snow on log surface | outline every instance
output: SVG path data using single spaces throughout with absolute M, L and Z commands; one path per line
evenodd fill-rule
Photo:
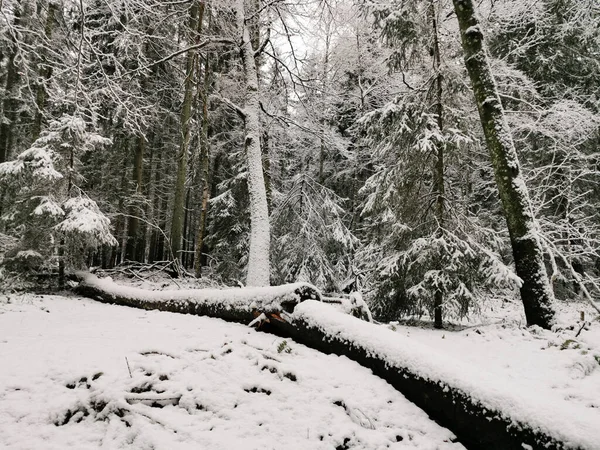
M 441 427 L 387 383 L 348 358 L 325 354 L 283 338 L 256 331 L 246 326 L 215 319 L 108 305 L 82 298 L 26 294 L 6 296 L 0 293 L 0 450 L 150 450 L 269 450 L 398 449 L 465 450 L 450 431 Z
M 113 303 L 145 309 L 152 309 L 222 318 L 226 320 L 244 323 L 248 323 L 255 318 L 256 312 L 263 313 L 270 313 L 291 312 L 296 304 L 307 299 L 321 300 L 321 295 L 317 288 L 307 283 L 297 283 L 273 287 L 258 287 L 219 289 L 196 289 L 155 291 L 120 285 L 114 282 L 109 278 L 99 278 L 94 275 L 81 272 L 76 275 L 83 280 L 76 289 L 79 294 L 107 303 Z

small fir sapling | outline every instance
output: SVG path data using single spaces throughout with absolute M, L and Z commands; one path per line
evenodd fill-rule
M 95 150 L 110 143 L 110 140 L 88 131 L 86 123 L 79 117 L 64 115 L 58 120 L 52 121 L 49 126 L 29 148 L 18 155 L 15 160 L 0 164 L 0 181 L 14 196 L 15 201 L 2 219 L 9 224 L 12 231 L 20 240 L 11 254 L 7 255 L 7 262 L 31 261 L 34 256 L 40 260 L 36 268 L 54 269 L 61 258 L 67 267 L 83 267 L 87 250 L 102 244 L 117 245 L 110 231 L 110 221 L 100 210 L 96 202 L 88 197 L 79 186 L 82 178 L 79 173 L 80 157 L 87 152 Z

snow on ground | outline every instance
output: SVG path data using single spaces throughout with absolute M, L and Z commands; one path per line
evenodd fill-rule
M 370 449 L 389 448 L 458 449 L 464 447 L 452 442 L 452 434 L 429 420 L 425 413 L 368 370 L 345 358 L 322 354 L 291 341 L 260 333 L 246 327 L 213 319 L 106 305 L 75 297 L 14 295 L 9 298 L 0 296 L 0 448 L 36 450 L 75 448 L 79 450 L 94 449 L 281 449 Z
M 585 302 L 557 302 L 559 330 L 548 331 L 535 327 L 526 328 L 522 308 L 518 303 L 504 304 L 496 302 L 478 324 L 457 328 L 453 331 L 393 324 L 388 326 L 401 335 L 434 348 L 446 355 L 479 370 L 493 373 L 500 380 L 506 380 L 508 386 L 514 385 L 524 391 L 534 392 L 541 398 L 551 399 L 559 410 L 561 404 L 571 407 L 580 408 L 580 416 L 595 416 L 598 424 L 597 430 L 598 448 L 600 448 L 600 322 L 598 314 Z M 580 321 L 580 314 L 583 310 L 584 321 Z

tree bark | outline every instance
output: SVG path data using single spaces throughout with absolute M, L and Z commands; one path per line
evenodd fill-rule
M 10 149 L 12 141 L 12 129 L 13 123 L 16 118 L 16 112 L 17 106 L 13 90 L 17 83 L 18 79 L 18 72 L 15 64 L 16 52 L 17 54 L 16 46 L 19 44 L 13 40 L 13 46 L 10 50 L 7 63 L 7 69 L 5 91 L 2 107 L 2 113 L 3 117 L 0 117 L 0 163 L 6 162 L 9 158 Z M 15 9 L 14 18 L 14 25 L 17 26 L 21 24 L 21 2 L 19 1 Z
M 439 45 L 437 14 L 435 7 L 435 3 L 431 0 L 430 7 L 430 16 L 432 24 L 433 38 L 433 64 L 436 75 L 434 83 L 435 87 L 435 107 L 437 126 L 440 134 L 443 134 L 443 105 L 442 101 L 443 93 L 443 89 L 441 69 L 441 55 Z M 437 141 L 436 158 L 434 170 L 434 188 L 436 199 L 436 217 L 438 224 L 438 237 L 441 237 L 443 226 L 444 228 L 444 198 L 445 194 L 444 179 L 444 142 Z M 443 292 L 438 288 L 434 295 L 434 327 L 439 329 L 443 328 Z
M 270 137 L 268 129 L 264 129 L 262 133 L 262 156 L 263 172 L 264 176 L 268 210 L 272 212 L 272 183 L 271 166 L 270 143 Z
M 267 198 L 262 163 L 262 155 L 260 137 L 259 102 L 259 87 L 257 70 L 253 46 L 249 29 L 245 21 L 245 13 L 244 0 L 236 0 L 236 17 L 238 30 L 241 35 L 240 51 L 243 64 L 245 84 L 245 103 L 244 107 L 245 125 L 245 138 L 244 143 L 248 168 L 248 187 L 250 202 L 251 228 L 250 233 L 250 245 L 246 283 L 250 286 L 268 286 L 270 282 L 270 264 L 269 260 L 270 244 L 270 229 Z
M 210 193 L 210 175 L 209 171 L 210 165 L 210 157 L 208 137 L 208 97 L 210 86 L 210 63 L 208 54 L 205 59 L 204 70 L 204 84 L 202 94 L 202 126 L 200 140 L 201 149 L 200 156 L 201 186 L 202 184 L 201 197 L 201 208 L 196 235 L 194 265 L 195 277 L 201 277 L 202 273 L 202 254 L 206 230 L 206 225 Z
M 305 300 L 311 299 L 320 300 L 322 295 L 312 286 L 308 284 L 298 283 L 282 286 L 270 287 L 262 287 L 254 290 L 249 294 L 238 288 L 218 289 L 200 289 L 169 291 L 151 291 L 128 287 L 124 289 L 116 284 L 100 279 L 88 273 L 78 273 L 78 277 L 82 280 L 76 289 L 77 293 L 101 302 L 152 310 L 207 316 L 240 323 L 248 324 L 262 313 L 278 316 L 283 313 L 291 313 L 296 305 Z
M 32 133 L 32 140 L 35 141 L 41 133 L 47 94 L 45 83 L 50 79 L 52 72 L 52 67 L 46 62 L 46 50 L 44 46 L 40 53 L 40 64 L 38 70 L 38 76 L 36 94 L 36 105 L 37 109 L 34 118 Z M 44 32 L 47 41 L 49 42 L 51 38 L 55 20 L 54 16 L 57 6 L 55 3 L 49 1 Z
M 121 176 L 120 192 L 117 210 L 119 212 L 124 212 L 124 199 L 126 194 L 128 166 L 127 161 L 127 157 L 123 157 L 123 164 Z M 120 244 L 122 243 L 126 225 L 126 218 L 120 214 L 116 221 L 114 235 Z M 124 136 L 120 136 L 115 139 L 115 145 L 119 153 L 125 155 L 128 153 L 129 147 L 128 139 Z M 111 262 L 110 266 L 113 267 L 121 263 L 124 249 L 124 245 L 120 245 L 112 252 Z
M 190 129 L 191 109 L 193 101 L 193 96 L 196 50 L 188 50 L 186 60 L 186 75 L 184 87 L 184 97 L 180 117 L 181 136 L 180 147 L 177 158 L 177 171 L 173 211 L 171 226 L 171 248 L 174 259 L 181 259 L 180 251 L 182 247 L 185 196 L 185 183 L 187 175 L 188 156 L 190 137 Z M 201 30 L 205 3 L 199 3 L 195 0 L 190 10 L 189 26 L 190 34 L 196 40 Z
M 330 100 L 328 99 L 329 89 L 329 62 L 331 38 L 331 25 L 332 19 L 331 18 L 326 22 L 325 39 L 324 58 L 322 70 L 322 80 L 321 80 L 323 92 L 323 102 L 321 111 L 324 115 L 327 110 L 326 103 Z M 318 181 L 322 186 L 325 181 L 324 168 L 326 156 L 326 143 L 325 138 L 327 123 L 326 117 L 322 116 L 319 121 L 320 125 L 320 131 L 319 129 L 320 139 L 318 175 Z
M 520 291 L 528 324 L 550 328 L 554 322 L 555 312 L 553 306 L 553 298 L 543 260 L 543 253 L 537 237 L 537 227 L 530 203 L 529 194 L 522 176 L 516 151 L 490 67 L 484 44 L 483 34 L 475 12 L 472 0 L 453 0 L 454 8 L 459 24 L 465 62 L 471 81 L 484 133 L 494 169 L 496 181 L 509 232 L 517 274 L 522 280 Z
M 132 206 L 129 209 L 126 250 L 125 251 L 126 259 L 132 261 L 143 260 L 143 255 L 139 255 L 140 244 L 139 221 L 138 217 L 141 213 L 141 208 L 138 208 L 138 201 L 136 198 L 142 196 L 143 190 L 143 163 L 146 144 L 144 136 L 138 136 L 134 156 L 134 160 L 133 181 L 135 189 Z

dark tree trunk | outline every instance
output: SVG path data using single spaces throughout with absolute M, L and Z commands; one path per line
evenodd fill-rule
M 270 139 L 268 130 L 265 129 L 262 133 L 263 151 L 263 168 L 265 184 L 265 188 L 267 197 L 267 203 L 269 211 L 272 211 L 272 189 L 271 170 L 270 147 Z
M 554 324 L 555 313 L 553 306 L 553 298 L 543 260 L 543 252 L 536 236 L 537 228 L 526 185 L 522 176 L 516 151 L 490 67 L 483 40 L 483 34 L 476 16 L 472 0 L 453 0 L 461 34 L 465 62 L 471 81 L 484 133 L 494 169 L 496 181 L 509 232 L 517 274 L 522 280 L 520 291 L 528 324 L 549 328 Z
M 161 193 L 160 188 L 161 184 L 163 167 L 162 144 L 162 139 L 157 137 L 155 147 L 156 159 L 154 171 L 154 177 L 151 183 L 152 185 L 150 191 L 150 200 L 152 203 L 152 217 L 159 226 L 164 226 L 161 220 L 165 211 L 161 209 Z M 150 263 L 161 260 L 158 250 L 159 244 L 159 238 L 161 231 L 155 227 L 152 227 L 150 231 L 148 254 L 148 260 Z
M 39 56 L 41 60 L 38 70 L 38 77 L 36 93 L 36 103 L 37 109 L 35 113 L 32 132 L 32 140 L 35 141 L 41 133 L 47 94 L 45 83 L 50 79 L 52 72 L 52 68 L 46 60 L 47 58 L 45 48 L 44 46 Z M 57 5 L 52 2 L 48 2 L 48 7 L 44 32 L 46 38 L 49 42 L 52 35 L 55 19 L 54 15 L 57 7 Z
M 181 255 L 181 259 L 183 267 L 188 268 L 188 263 L 189 255 L 187 252 L 189 244 L 190 212 L 190 198 L 191 190 L 188 188 L 186 191 L 185 199 L 184 218 L 183 226 L 182 247 L 183 251 Z
M 430 5 L 430 17 L 432 25 L 433 37 L 433 64 L 436 75 L 434 83 L 435 95 L 435 110 L 437 125 L 441 135 L 443 132 L 443 89 L 441 69 L 441 57 L 439 45 L 437 14 L 433 0 Z M 438 236 L 441 236 L 445 220 L 444 211 L 445 207 L 444 202 L 445 196 L 444 177 L 444 142 L 437 142 L 436 157 L 434 171 L 434 193 L 436 197 L 436 219 L 438 223 Z M 443 292 L 437 289 L 434 295 L 434 327 L 440 329 L 443 327 Z
M 16 52 L 16 48 L 10 48 L 6 69 L 6 77 L 5 90 L 2 108 L 2 113 L 3 117 L 0 117 L 0 164 L 8 160 L 12 142 L 12 127 L 16 118 L 17 103 L 14 97 L 15 93 L 13 92 L 18 80 L 18 72 L 15 64 Z M 19 1 L 18 5 L 15 9 L 14 18 L 14 25 L 17 26 L 21 23 L 21 7 Z M 13 41 L 13 46 L 16 47 L 17 43 Z
M 196 56 L 197 54 L 195 50 L 188 50 L 186 60 L 186 75 L 184 87 L 184 97 L 180 117 L 180 127 L 181 137 L 180 146 L 177 158 L 177 169 L 174 202 L 171 226 L 171 250 L 174 259 L 181 259 L 180 251 L 182 247 L 182 244 L 185 209 L 185 183 L 187 175 L 188 156 L 190 137 L 190 124 L 193 95 Z M 190 10 L 189 24 L 190 36 L 195 42 L 201 30 L 205 3 L 194 2 Z
M 133 174 L 132 178 L 135 190 L 132 204 L 129 209 L 128 225 L 127 230 L 127 240 L 125 252 L 126 259 L 132 261 L 142 261 L 144 256 L 139 254 L 138 250 L 140 247 L 139 241 L 142 239 L 139 232 L 140 228 L 140 221 L 138 217 L 141 213 L 141 209 L 138 200 L 141 196 L 143 191 L 143 183 L 144 155 L 146 144 L 144 136 L 140 136 L 136 139 L 137 143 L 134 154 Z

